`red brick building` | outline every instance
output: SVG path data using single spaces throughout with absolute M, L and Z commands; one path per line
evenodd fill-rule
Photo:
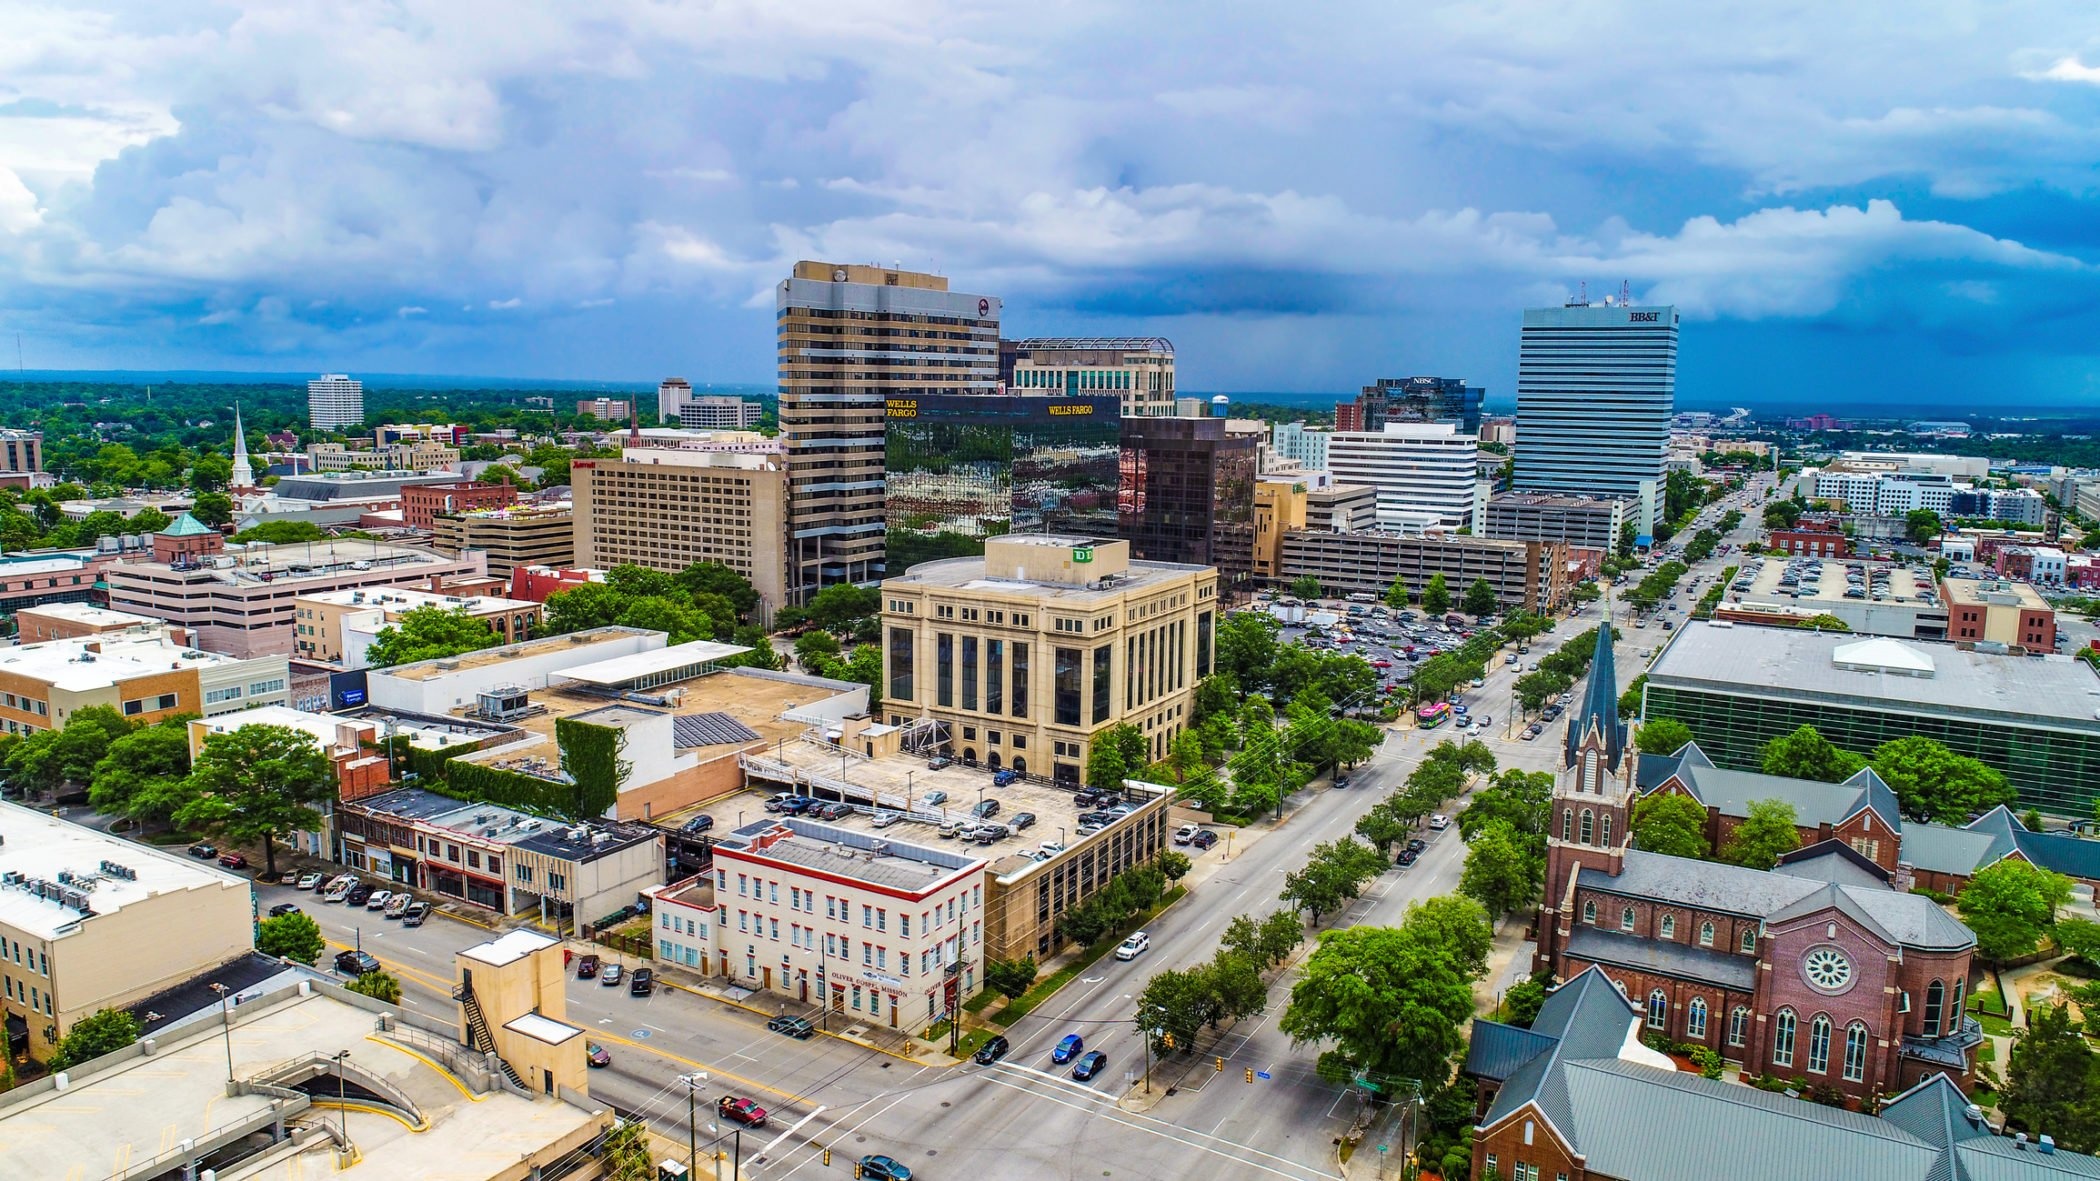
M 1609 637 L 1601 633 L 1583 705 L 1570 722 L 1552 805 L 1546 890 L 1539 915 L 1537 966 L 1566 981 L 1596 966 L 1640 1009 L 1644 1032 L 1713 1049 L 1750 1072 L 1773 1074 L 1865 1102 L 1944 1070 L 1966 1084 L 1982 1030 L 1962 1013 L 1975 937 L 1931 899 L 1898 887 L 1897 840 L 1882 812 L 1894 813 L 1894 796 L 1878 780 L 1844 787 L 1865 805 L 1812 817 L 1821 841 L 1770 870 L 1751 869 L 1633 849 L 1628 828 L 1640 762 L 1618 717 Z M 1656 790 L 1686 790 L 1681 759 L 1679 775 L 1665 777 Z M 1708 766 L 1689 771 L 1693 781 L 1730 775 Z M 1718 836 L 1728 817 L 1724 808 L 1709 816 Z
M 1791 555 L 1833 558 L 1851 556 L 1853 552 L 1852 541 L 1836 528 L 1803 524 L 1791 530 L 1773 530 L 1770 534 L 1767 548 L 1772 551 Z
M 403 523 L 411 529 L 430 530 L 437 515 L 478 509 L 507 507 L 518 502 L 517 488 L 506 482 L 468 482 L 404 486 L 402 490 Z
M 595 569 L 537 566 L 521 566 L 513 570 L 509 597 L 544 604 L 550 596 L 558 591 L 593 582 L 604 582 L 604 571 Z

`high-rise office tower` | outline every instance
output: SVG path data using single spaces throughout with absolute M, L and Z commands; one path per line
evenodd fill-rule
M 1654 533 L 1673 407 L 1679 315 L 1673 306 L 1647 307 L 1577 302 L 1559 308 L 1529 309 L 1523 315 L 1518 382 L 1518 419 L 1513 489 L 1629 500 L 1628 518 L 1644 536 Z
M 1376 490 L 1379 526 L 1404 533 L 1421 533 L 1433 527 L 1450 528 L 1477 527 L 1486 497 L 1477 469 L 1478 440 L 1449 423 L 1427 424 L 1392 422 L 1377 430 L 1334 431 L 1328 444 L 1328 468 L 1338 483 L 1368 486 Z
M 1118 490 L 1119 533 L 1142 560 L 1216 566 L 1227 589 L 1243 585 L 1251 575 L 1255 534 L 1254 498 L 1258 475 L 1260 432 L 1235 430 L 1228 419 L 1208 417 L 1124 417 L 1122 427 Z
M 1175 352 L 1171 340 L 1155 338 L 1038 338 L 1002 342 L 1001 376 L 1011 392 L 1031 395 L 1072 396 L 1113 393 L 1120 397 L 1124 417 L 1163 417 L 1175 415 Z
M 1419 376 L 1399 379 L 1385 378 L 1365 387 L 1355 401 L 1336 405 L 1336 431 L 1379 431 L 1388 423 L 1419 424 L 1452 424 L 1468 434 L 1478 434 L 1485 389 L 1466 385 L 1462 379 Z
M 362 382 L 341 374 L 325 374 L 308 382 L 310 425 L 314 430 L 331 430 L 361 426 L 365 418 Z
M 776 291 L 779 380 L 779 418 L 788 461 L 790 530 L 789 597 L 801 603 L 826 583 L 878 581 L 885 570 L 884 427 L 889 410 L 907 410 L 917 395 L 995 394 L 998 384 L 998 335 L 1001 304 L 998 298 L 950 291 L 945 277 L 879 267 L 802 261 Z

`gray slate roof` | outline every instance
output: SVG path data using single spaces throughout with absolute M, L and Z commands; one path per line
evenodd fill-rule
M 1564 747 L 1564 766 L 1572 766 L 1584 735 L 1593 728 L 1599 731 L 1602 741 L 1604 766 L 1616 771 L 1627 748 L 1627 725 L 1618 717 L 1618 695 L 1612 644 L 1612 628 L 1607 624 L 1596 628 L 1596 641 L 1582 701 L 1568 722 Z
M 1531 1102 L 1594 1175 L 1654 1181 L 1861 1181 L 2100 1181 L 2100 1159 L 2061 1151 L 2043 1155 L 2032 1145 L 2024 1150 L 1966 1117 L 1966 1099 L 1944 1075 L 1935 1075 L 1885 1105 L 1879 1118 L 1637 1062 L 1619 1056 L 1637 1028 L 1638 1015 L 1594 967 L 1552 992 L 1530 1032 L 1477 1021 L 1465 1071 L 1502 1084 L 1481 1126 L 1495 1125 Z M 1529 1044 L 1536 1056 L 1511 1069 L 1510 1059 Z
M 1899 803 L 1893 791 L 1868 767 L 1839 784 L 1716 767 L 1695 744 L 1688 744 L 1665 761 L 1650 763 L 1644 758 L 1639 770 L 1642 793 L 1652 792 L 1673 777 L 1683 784 L 1698 800 L 1728 817 L 1746 817 L 1751 802 L 1768 799 L 1782 800 L 1793 807 L 1799 824 L 1811 826 L 1823 824 L 1836 825 L 1868 809 L 1890 828 L 1901 833 L 1903 826 Z
M 1622 872 L 1615 876 L 1594 868 L 1583 868 L 1579 877 L 1581 888 L 1761 919 L 1775 918 L 1801 899 L 1829 887 L 1837 891 L 1898 943 L 1925 949 L 1946 949 L 1973 946 L 1973 935 L 1952 916 L 1923 896 L 1855 885 L 1836 885 L 1790 873 L 1787 864 L 1768 871 L 1632 850 L 1625 852 Z
M 1567 954 L 1580 959 L 1693 980 L 1747 992 L 1755 987 L 1756 963 L 1753 958 L 1683 942 L 1658 940 L 1578 923 L 1570 934 L 1566 947 Z

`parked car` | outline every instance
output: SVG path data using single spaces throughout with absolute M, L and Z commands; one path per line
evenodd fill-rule
M 1053 1047 L 1052 1060 L 1053 1064 L 1064 1064 L 1076 1057 L 1084 1048 L 1083 1038 L 1077 1034 L 1067 1034 Z
M 365 909 L 372 911 L 383 911 L 394 895 L 389 891 L 381 889 L 374 891 L 368 895 L 365 904 Z
M 1075 1064 L 1071 1074 L 1072 1079 L 1082 1081 L 1090 1081 L 1106 1066 L 1106 1053 L 1096 1050 L 1086 1052 Z
M 342 874 L 331 880 L 322 890 L 323 901 L 332 903 L 344 901 L 348 894 L 357 884 L 354 875 Z
M 913 1175 L 908 1167 L 887 1155 L 864 1155 L 858 1162 L 858 1176 L 866 1181 L 912 1181 Z
M 635 970 L 631 975 L 629 981 L 629 992 L 631 996 L 645 997 L 653 994 L 654 975 L 652 969 L 644 967 Z
M 300 876 L 295 883 L 295 888 L 304 891 L 309 891 L 318 888 L 324 880 L 324 875 L 317 873 L 307 873 Z
M 217 857 L 218 864 L 229 869 L 247 869 L 248 863 L 243 853 L 236 852 L 230 852 Z
M 300 913 L 301 908 L 295 904 L 287 902 L 273 905 L 268 912 L 268 917 L 280 917 L 287 914 Z
M 624 973 L 622 965 L 615 963 L 609 963 L 602 966 L 598 977 L 602 986 L 616 986 L 622 981 Z
M 404 927 L 419 927 L 424 924 L 431 909 L 428 903 L 414 900 L 402 914 L 402 922 Z
M 782 810 L 785 815 L 799 815 L 809 812 L 818 806 L 818 801 L 810 797 L 798 796 L 787 801 Z
M 953 764 L 953 759 L 945 755 L 936 755 L 927 762 L 928 769 L 935 771 L 947 768 Z
M 1081 823 L 1074 831 L 1077 837 L 1087 837 L 1102 831 L 1106 826 L 1098 823 Z
M 1143 931 L 1138 931 L 1129 936 L 1120 944 L 1115 953 L 1115 958 L 1120 961 L 1127 961 L 1135 959 L 1149 949 L 1149 935 Z
M 1018 831 L 1032 826 L 1037 822 L 1037 818 L 1032 812 L 1018 812 L 1008 822 L 1012 829 Z
M 1340 789 L 1349 787 L 1351 781 L 1349 776 L 1344 774 L 1335 776 L 1332 785 L 1335 788 Z
M 1091 789 L 1086 789 L 1075 793 L 1073 799 L 1074 807 L 1086 808 L 1091 807 L 1098 802 L 1101 793 Z
M 1442 830 L 1448 828 L 1451 822 L 1449 817 L 1443 814 L 1434 814 L 1429 819 L 1429 825 L 1434 830 Z
M 586 1042 L 587 1062 L 590 1068 L 601 1068 L 609 1066 L 611 1061 L 609 1053 L 601 1046 L 595 1043 Z
M 789 801 L 799 798 L 793 793 L 782 792 L 771 797 L 764 803 L 764 811 L 776 813 L 784 812 L 787 808 Z
M 368 883 L 360 882 L 351 888 L 343 899 L 348 906 L 355 908 L 361 908 L 374 891 L 375 887 Z
M 973 1061 L 981 1065 L 987 1065 L 997 1062 L 1010 1051 L 1010 1040 L 1002 1035 L 995 1035 L 983 1044 L 973 1056 Z
M 1405 847 L 1410 850 L 1418 853 L 1426 849 L 1427 844 L 1426 840 L 1418 837 L 1408 839 Z
M 836 820 L 845 818 L 851 815 L 853 810 L 851 806 L 842 802 L 833 802 L 821 805 L 813 809 L 813 815 L 820 819 L 829 820 Z
M 927 806 L 938 806 L 943 804 L 948 800 L 947 792 L 936 790 L 924 794 L 920 798 L 920 802 Z
M 681 826 L 681 832 L 690 835 L 707 832 L 714 826 L 715 820 L 713 816 L 706 814 L 702 814 L 691 818 Z
M 1403 850 L 1396 856 L 1396 865 L 1405 868 L 1413 865 L 1419 857 L 1419 852 L 1411 847 Z
M 1214 831 L 1205 829 L 1197 832 L 1192 838 L 1190 843 L 1192 847 L 1201 850 L 1206 850 L 1214 846 L 1217 842 L 1218 838 Z
M 941 824 L 936 831 L 941 838 L 955 838 L 961 834 L 965 826 L 959 821 L 948 821 Z
M 754 1128 L 765 1127 L 768 1113 L 752 1099 L 724 1095 L 717 1100 L 717 1112 L 722 1119 Z
M 993 778 L 993 786 L 998 787 L 1008 786 L 1018 781 L 1020 777 L 1019 773 L 1010 769 L 1003 769 L 994 773 Z
M 1176 845 L 1188 845 L 1199 830 L 1198 826 L 1194 824 L 1185 824 L 1178 829 L 1173 836 L 1172 843 Z
M 596 977 L 601 967 L 601 958 L 595 954 L 586 954 L 577 959 L 576 970 L 576 978 L 581 979 L 591 979 Z
M 902 818 L 899 813 L 888 811 L 877 811 L 871 818 L 871 825 L 876 828 L 887 828 L 899 822 Z
M 998 814 L 1001 809 L 1000 801 L 993 799 L 987 799 L 981 801 L 973 807 L 971 814 L 980 819 L 987 819 Z
M 200 842 L 189 846 L 188 851 L 191 856 L 201 859 L 210 860 L 218 855 L 216 848 L 212 844 Z
M 816 1026 L 805 1017 L 781 1015 L 770 1019 L 767 1023 L 767 1028 L 771 1031 L 784 1034 L 799 1040 L 805 1040 L 813 1036 Z
M 355 977 L 378 971 L 382 968 L 378 961 L 370 954 L 355 950 L 345 950 L 335 957 L 335 970 L 339 973 Z
M 1062 851 L 1065 847 L 1062 842 L 1051 840 L 1046 840 L 1038 844 L 1038 852 L 1047 857 Z

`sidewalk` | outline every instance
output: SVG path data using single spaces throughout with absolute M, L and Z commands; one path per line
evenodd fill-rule
M 783 1015 L 804 1017 L 819 1026 L 820 1033 L 920 1066 L 945 1067 L 956 1064 L 945 1052 L 945 1046 L 923 1041 L 906 1030 L 868 1022 L 863 1015 L 834 1010 L 826 1022 L 816 1004 L 801 1002 L 782 994 L 748 989 L 723 981 L 705 977 L 678 966 L 645 961 L 655 970 L 658 984 L 767 1018 Z M 572 939 L 569 945 L 576 954 L 607 954 L 604 946 Z

